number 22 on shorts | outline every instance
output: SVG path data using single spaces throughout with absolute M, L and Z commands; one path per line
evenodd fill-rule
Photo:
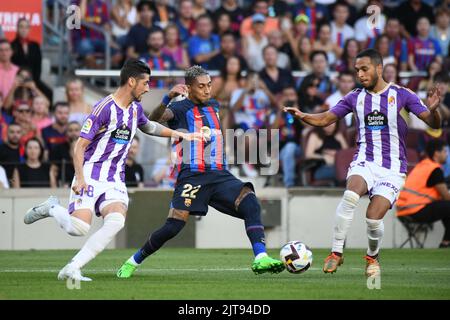
M 183 187 L 183 192 L 181 193 L 181 197 L 187 198 L 196 199 L 196 193 L 198 192 L 201 187 L 201 185 L 196 186 L 194 187 L 190 184 L 185 184 Z

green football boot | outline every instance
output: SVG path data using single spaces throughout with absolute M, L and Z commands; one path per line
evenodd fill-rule
M 120 267 L 120 268 L 117 272 L 117 277 L 122 278 L 130 278 L 133 274 L 137 268 L 138 267 L 134 265 L 127 261 Z
M 256 274 L 260 274 L 268 272 L 273 273 L 278 273 L 282 272 L 285 268 L 285 267 L 282 261 L 275 259 L 272 258 L 268 256 L 263 257 L 258 259 L 255 259 L 252 265 L 252 271 Z

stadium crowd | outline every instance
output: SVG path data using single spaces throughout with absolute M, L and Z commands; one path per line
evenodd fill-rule
M 341 184 L 339 172 L 346 169 L 348 164 L 338 165 L 355 145 L 357 131 L 352 116 L 325 128 L 312 128 L 281 111 L 283 106 L 297 106 L 304 112 L 322 112 L 333 106 L 345 95 L 358 86 L 353 65 L 356 54 L 364 48 L 376 48 L 383 56 L 385 80 L 409 87 L 425 99 L 427 90 L 436 83 L 441 85 L 442 102 L 439 108 L 444 120 L 443 129 L 436 130 L 426 127 L 412 115 L 404 114 L 410 128 L 407 141 L 408 156 L 412 167 L 425 153 L 425 145 L 431 139 L 442 139 L 448 147 L 450 139 L 449 49 L 450 45 L 450 0 L 421 0 L 366 1 L 356 0 L 321 1 L 299 0 L 274 1 L 262 0 L 247 1 L 165 0 L 148 1 L 117 0 L 72 0 L 80 7 L 83 21 L 99 26 L 111 35 L 111 68 L 120 68 L 127 58 L 138 58 L 148 63 L 152 70 L 183 70 L 194 63 L 221 73 L 213 79 L 212 96 L 221 103 L 221 121 L 224 129 L 280 129 L 280 183 L 287 187 L 300 185 L 333 186 Z M 68 186 L 73 176 L 71 154 L 82 124 L 92 107 L 84 101 L 83 82 L 75 77 L 66 83 L 66 101 L 52 101 L 52 90 L 40 80 L 41 53 L 39 45 L 27 38 L 29 22 L 20 18 L 16 39 L 11 43 L 4 39 L 0 41 L 0 187 L 47 187 Z M 103 34 L 86 27 L 71 33 L 73 55 L 84 68 L 103 68 L 106 41 Z M 135 161 L 140 141 L 135 141 L 127 165 L 127 180 L 130 186 L 143 186 L 144 169 Z M 169 156 L 156 163 L 152 185 L 170 186 L 173 181 Z M 238 167 L 242 175 L 256 178 L 259 174 L 260 164 L 244 163 Z M 150 85 L 154 88 L 167 88 L 177 83 L 177 79 L 152 77 Z M 448 160 L 443 170 L 448 180 L 450 174 L 450 164 Z M 410 71 L 412 76 L 399 78 L 401 71 Z M 380 15 L 373 17 L 377 12 L 372 5 L 378 6 Z M 294 75 L 292 71 L 302 71 L 301 76 Z

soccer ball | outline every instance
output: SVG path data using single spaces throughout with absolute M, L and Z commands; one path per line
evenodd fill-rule
M 285 265 L 287 270 L 291 273 L 302 273 L 306 271 L 311 266 L 313 259 L 312 250 L 303 243 L 299 241 L 290 241 L 281 248 L 280 254 L 280 258 Z

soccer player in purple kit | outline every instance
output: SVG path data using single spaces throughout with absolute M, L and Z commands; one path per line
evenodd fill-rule
M 386 83 L 382 77 L 383 65 L 380 53 L 372 49 L 368 49 L 359 53 L 356 58 L 355 67 L 358 79 L 362 85 L 363 89 L 356 89 L 349 93 L 328 111 L 316 114 L 303 113 L 299 109 L 291 107 L 284 109 L 310 125 L 324 127 L 339 120 L 352 111 L 357 119 L 358 136 L 357 141 L 358 147 L 348 171 L 346 189 L 336 211 L 336 219 L 334 223 L 333 245 L 331 252 L 325 260 L 323 269 L 324 273 L 334 273 L 343 262 L 343 246 L 352 221 L 355 209 L 361 196 L 369 194 L 370 202 L 366 214 L 368 241 L 368 249 L 365 257 L 366 263 L 365 273 L 367 277 L 380 275 L 379 251 L 384 231 L 383 218 L 389 209 L 393 206 L 404 183 L 407 170 L 406 148 L 405 143 L 407 131 L 407 125 L 400 112 L 403 108 L 417 116 L 432 128 L 439 128 L 441 124 L 441 117 L 437 109 L 440 102 L 439 91 L 436 85 L 428 93 L 426 105 L 410 90 L 392 83 Z
M 89 238 L 81 249 L 74 257 L 57 275 L 60 280 L 71 279 L 81 281 L 92 281 L 81 274 L 81 268 L 98 255 L 124 226 L 129 199 L 125 182 L 125 164 L 129 149 L 137 128 L 146 134 L 167 137 L 171 137 L 189 140 L 203 140 L 202 133 L 184 133 L 169 129 L 156 122 L 148 120 L 140 103 L 143 95 L 149 91 L 149 84 L 151 71 L 147 64 L 135 59 L 126 60 L 120 74 L 120 86 L 113 94 L 109 95 L 98 102 L 84 124 L 74 150 L 74 160 L 75 176 L 72 183 L 69 204 L 69 209 L 62 207 L 56 197 L 52 196 L 44 202 L 28 210 L 24 218 L 26 225 L 47 217 L 53 217 L 57 222 L 70 236 L 83 236 L 87 234 L 90 228 L 93 213 L 104 218 L 104 222 L 102 227 Z

